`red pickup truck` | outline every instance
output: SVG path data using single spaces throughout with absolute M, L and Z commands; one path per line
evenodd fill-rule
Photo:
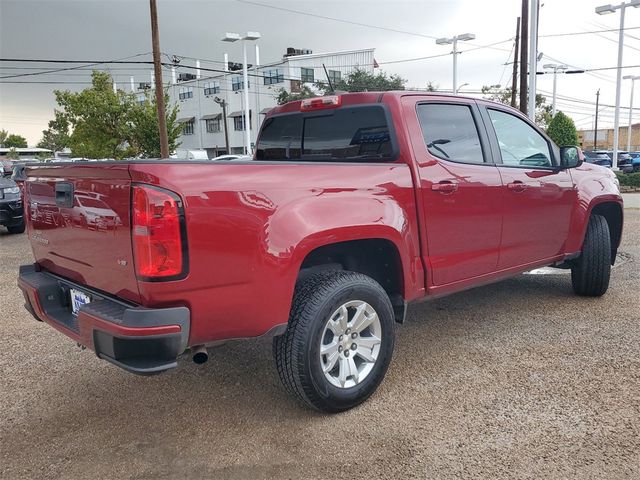
M 27 309 L 35 316 L 95 352 L 97 356 L 136 374 L 154 374 L 176 366 L 178 357 L 189 349 L 197 363 L 207 361 L 207 348 L 231 340 L 272 335 L 276 366 L 285 388 L 303 402 L 322 411 L 340 412 L 361 403 L 375 391 L 390 364 L 394 343 L 394 322 L 403 323 L 408 302 L 434 298 L 508 278 L 538 267 L 551 265 L 571 269 L 573 288 L 578 295 L 599 296 L 606 292 L 623 225 L 622 201 L 614 174 L 609 169 L 584 163 L 577 147 L 558 147 L 521 113 L 503 105 L 477 99 L 410 92 L 339 94 L 274 107 L 263 122 L 253 161 L 227 162 L 153 160 L 48 164 L 27 167 L 24 187 L 28 233 L 36 263 L 21 267 L 18 283 L 24 294 Z

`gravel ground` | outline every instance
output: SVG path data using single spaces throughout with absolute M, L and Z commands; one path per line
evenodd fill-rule
M 24 309 L 16 281 L 17 266 L 32 260 L 25 235 L 12 236 L 0 231 L 0 315 L 3 343 L 0 358 L 0 477 L 10 479 L 104 478 L 143 479 L 205 478 L 225 479 L 298 478 L 581 478 L 640 478 L 640 271 L 640 210 L 627 210 L 621 264 L 614 269 L 610 291 L 602 299 L 575 298 L 567 274 L 528 275 L 412 307 L 406 325 L 399 327 L 395 357 L 381 388 L 367 403 L 342 415 L 323 415 L 301 408 L 290 399 L 279 385 L 268 340 L 229 344 L 211 352 L 210 362 L 201 367 L 185 360 L 178 369 L 157 377 L 137 377 L 98 359 L 46 325 L 34 321 Z

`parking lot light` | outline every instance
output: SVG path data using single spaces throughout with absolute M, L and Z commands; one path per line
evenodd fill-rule
M 440 38 L 436 40 L 436 45 L 444 45 L 453 44 L 453 50 L 452 52 L 453 56 L 453 94 L 457 94 L 458 89 L 457 84 L 457 56 L 460 52 L 457 51 L 457 41 L 468 41 L 473 40 L 476 38 L 475 34 L 469 33 L 465 33 L 450 38 L 446 37 Z

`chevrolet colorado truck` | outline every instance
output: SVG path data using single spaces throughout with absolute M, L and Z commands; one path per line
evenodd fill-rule
M 331 413 L 346 410 L 367 399 L 382 381 L 394 350 L 394 323 L 403 323 L 408 303 L 438 297 L 511 277 L 542 266 L 570 267 L 573 288 L 578 295 L 601 296 L 606 292 L 623 225 L 622 200 L 614 174 L 604 167 L 584 163 L 578 147 L 558 147 L 530 120 L 510 107 L 478 99 L 406 91 L 333 95 L 289 103 L 271 110 L 262 124 L 253 160 L 237 162 L 145 160 L 34 165 L 26 168 L 24 188 L 28 234 L 36 262 L 20 268 L 18 283 L 31 314 L 96 353 L 98 357 L 137 374 L 153 374 L 175 367 L 179 356 L 190 350 L 196 363 L 207 361 L 207 348 L 237 338 L 272 337 L 276 367 L 285 389 L 308 406 Z

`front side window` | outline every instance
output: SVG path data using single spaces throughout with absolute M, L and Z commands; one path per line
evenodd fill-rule
M 262 160 L 342 161 L 393 161 L 393 153 L 391 133 L 384 108 L 377 104 L 356 107 L 345 107 L 324 112 L 302 113 L 294 113 L 267 118 L 264 123 L 258 140 L 256 158 Z
M 509 166 L 530 167 L 552 167 L 550 147 L 545 138 L 530 125 L 518 117 L 502 111 L 492 109 L 488 109 L 489 116 L 496 134 L 501 154 L 503 164 Z
M 193 135 L 194 133 L 194 121 L 184 122 L 183 127 L 182 134 L 185 135 Z
M 417 109 L 418 118 L 423 134 L 425 143 L 429 153 L 439 158 L 464 163 L 484 163 L 484 159 L 478 132 L 470 107 L 466 105 L 448 104 L 418 104 Z
M 310 68 L 306 68 L 302 67 L 301 70 L 301 81 L 304 82 L 314 82 L 314 69 Z

